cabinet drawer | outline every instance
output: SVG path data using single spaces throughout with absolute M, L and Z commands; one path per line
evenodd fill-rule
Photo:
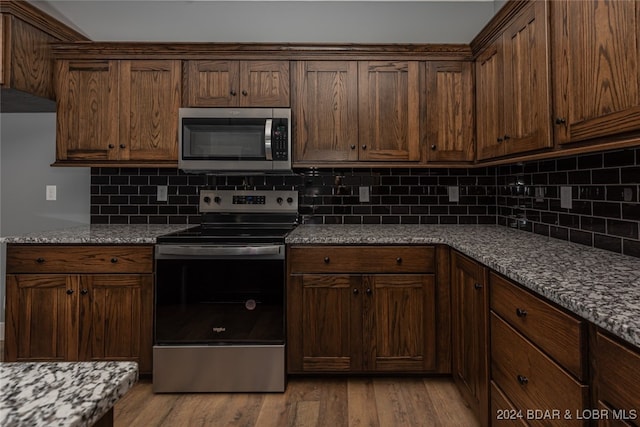
M 153 269 L 153 246 L 95 245 L 7 245 L 6 269 L 8 273 L 151 273 Z
M 504 394 L 500 388 L 493 382 L 491 382 L 491 414 L 490 412 L 491 421 L 490 425 L 495 426 L 508 426 L 525 427 L 528 425 L 524 420 L 523 414 L 516 409 Z
M 495 383 L 513 403 L 515 407 L 524 413 L 528 410 L 560 410 L 561 419 L 553 420 L 553 426 L 568 425 L 580 425 L 585 424 L 579 420 L 565 420 L 563 416 L 565 410 L 569 410 L 575 415 L 577 411 L 582 411 L 588 405 L 588 386 L 579 383 L 540 350 L 494 313 L 491 313 L 491 343 L 492 377 Z M 548 424 L 548 420 L 539 420 L 543 422 Z M 534 424 L 535 419 L 529 421 Z
M 598 389 L 598 399 L 613 409 L 619 411 L 624 410 L 628 416 L 633 409 L 636 417 L 640 417 L 640 353 L 632 350 L 629 346 L 620 344 L 599 332 L 596 336 L 596 373 Z M 640 425 L 640 420 L 631 421 Z
M 288 255 L 291 273 L 430 273 L 435 272 L 435 248 L 431 246 L 310 246 L 304 247 L 300 246 L 291 248 Z
M 586 361 L 583 357 L 586 340 L 586 323 L 564 312 L 518 286 L 491 272 L 490 279 L 490 308 L 507 321 L 517 330 L 538 346 L 571 373 L 581 380 L 586 379 Z

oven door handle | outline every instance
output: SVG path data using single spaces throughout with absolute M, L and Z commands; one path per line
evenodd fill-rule
M 274 256 L 283 255 L 284 245 L 259 245 L 255 246 L 245 245 L 224 245 L 220 246 L 206 245 L 156 245 L 156 254 L 159 256 L 192 256 L 203 257 L 226 256 L 240 256 L 244 257 L 263 256 Z

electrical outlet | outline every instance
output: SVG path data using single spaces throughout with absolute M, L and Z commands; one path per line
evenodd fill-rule
M 364 203 L 369 202 L 370 200 L 370 194 L 369 187 L 367 186 L 360 186 L 359 189 L 359 202 Z
M 57 198 L 57 186 L 55 185 L 46 185 L 46 200 L 49 201 L 55 201 Z
M 459 187 L 457 186 L 449 186 L 448 188 L 448 192 L 449 202 L 459 202 Z
M 567 186 L 563 186 L 559 188 L 561 189 L 560 190 L 561 208 L 568 209 L 572 209 L 572 187 Z
M 159 185 L 161 186 L 157 186 L 157 201 L 167 201 L 168 195 L 168 186 L 164 185 Z

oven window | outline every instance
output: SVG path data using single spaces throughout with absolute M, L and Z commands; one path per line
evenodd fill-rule
M 183 159 L 205 159 L 220 160 L 231 159 L 235 160 L 248 159 L 265 159 L 265 120 L 259 120 L 237 119 L 231 124 L 224 120 L 218 119 L 183 119 Z
M 185 259 L 179 260 L 157 260 L 155 308 L 155 344 L 217 344 L 238 343 L 272 344 L 284 342 L 284 260 Z

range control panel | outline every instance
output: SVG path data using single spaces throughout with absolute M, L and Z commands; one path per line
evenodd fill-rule
M 258 190 L 254 191 L 218 190 L 201 190 L 199 208 L 201 213 L 209 212 L 222 213 L 238 212 L 295 213 L 298 209 L 298 191 L 262 191 Z

